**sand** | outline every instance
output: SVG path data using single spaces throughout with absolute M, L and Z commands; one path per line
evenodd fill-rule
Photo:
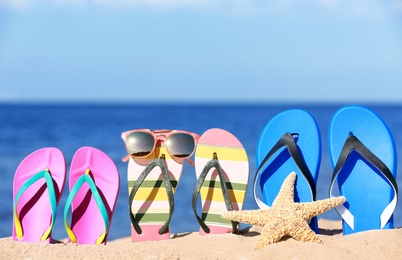
M 17 242 L 8 237 L 0 239 L 0 259 L 7 259 L 131 259 L 402 259 L 402 228 L 396 228 L 392 230 L 375 230 L 357 233 L 346 236 L 342 236 L 341 222 L 319 219 L 319 235 L 325 244 L 309 242 L 299 242 L 290 237 L 286 237 L 277 243 L 258 250 L 253 249 L 259 237 L 261 228 L 253 227 L 246 233 L 241 235 L 227 234 L 200 236 L 197 232 L 178 234 L 168 240 L 161 241 L 131 242 L 129 237 L 108 241 L 107 245 L 81 245 L 66 243 L 61 241 L 51 244 L 40 244 Z

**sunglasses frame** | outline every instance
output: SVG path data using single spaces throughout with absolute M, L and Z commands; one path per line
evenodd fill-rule
M 165 146 L 167 151 L 172 158 L 179 161 L 184 160 L 188 160 L 194 153 L 196 149 L 196 146 L 201 135 L 192 132 L 181 130 L 174 130 L 162 129 L 158 130 L 144 129 L 136 129 L 134 130 L 129 130 L 122 133 L 121 136 L 124 142 L 128 155 L 123 158 L 124 162 L 129 160 L 129 158 L 139 159 L 143 159 L 148 157 L 154 152 L 156 147 L 157 147 L 158 143 L 162 146 L 162 144 L 166 142 L 170 136 L 177 134 L 186 134 L 191 135 L 194 139 L 194 148 L 190 155 L 186 157 L 177 157 L 171 154 L 168 147 L 165 143 Z M 129 135 L 136 132 L 149 133 L 154 139 L 154 144 L 152 149 L 148 155 L 142 156 L 136 156 L 128 152 L 127 146 L 126 142 Z

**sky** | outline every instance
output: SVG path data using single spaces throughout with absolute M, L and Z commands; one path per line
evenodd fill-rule
M 402 0 L 249 0 L 25 0 L 0 0 L 0 102 L 226 102 L 382 102 L 402 103 Z

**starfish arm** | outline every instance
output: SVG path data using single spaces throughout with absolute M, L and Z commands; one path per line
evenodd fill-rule
M 271 218 L 269 222 L 263 227 L 260 237 L 256 245 L 255 249 L 260 249 L 277 242 L 283 237 L 288 234 L 287 233 L 287 229 L 286 225 L 282 225 L 283 221 L 282 219 L 277 217 L 278 218 Z
M 294 185 L 296 178 L 296 173 L 292 171 L 284 181 L 277 196 L 274 201 L 272 205 L 272 207 L 273 207 L 278 204 L 286 204 L 294 201 Z
M 293 223 L 292 227 L 289 231 L 289 235 L 296 239 L 297 240 L 305 242 L 311 242 L 324 243 L 309 226 L 307 222 L 303 220 L 300 221 L 296 222 Z
M 311 219 L 311 218 L 320 214 L 326 211 L 342 204 L 346 201 L 346 197 L 341 196 L 340 197 L 330 198 L 322 200 L 310 202 L 303 203 L 299 203 L 298 208 L 300 212 L 303 219 L 306 220 Z
M 253 210 L 233 211 L 228 211 L 224 212 L 221 216 L 222 218 L 238 222 L 246 223 L 259 226 L 264 226 L 268 219 L 267 215 L 270 210 L 271 209 L 266 209 L 264 210 Z

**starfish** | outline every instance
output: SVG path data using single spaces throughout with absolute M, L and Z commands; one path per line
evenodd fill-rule
M 341 204 L 347 200 L 342 196 L 312 202 L 298 203 L 294 202 L 294 185 L 296 177 L 296 173 L 292 172 L 284 181 L 278 194 L 270 208 L 256 210 L 228 211 L 223 213 L 222 218 L 234 221 L 246 223 L 263 227 L 259 240 L 256 245 L 255 249 L 260 249 L 278 241 L 287 234 L 297 240 L 306 242 L 307 241 L 324 243 L 309 226 L 307 220 Z

